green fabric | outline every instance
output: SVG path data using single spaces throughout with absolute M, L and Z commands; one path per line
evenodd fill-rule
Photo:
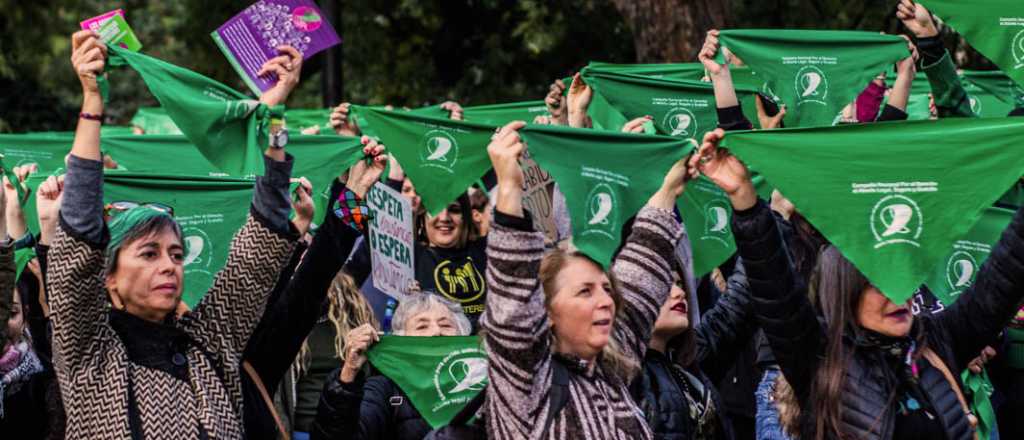
M 649 78 L 637 75 L 595 72 L 585 69 L 582 74 L 588 84 L 627 120 L 649 115 L 653 117 L 652 123 L 659 134 L 702 140 L 705 133 L 713 130 L 719 125 L 713 85 L 710 83 L 698 81 Z M 736 91 L 748 119 L 757 121 L 755 98 L 757 90 L 737 87 Z M 608 128 L 620 130 L 621 126 Z
M 212 285 L 215 276 L 226 262 L 233 237 L 246 220 L 251 203 L 254 181 L 228 178 L 164 176 L 113 171 L 104 174 L 104 202 L 130 201 L 140 203 L 159 203 L 173 207 L 175 219 L 182 228 L 184 242 L 187 249 L 184 264 L 184 278 L 183 301 L 192 308 L 199 302 Z
M 934 14 L 959 33 L 971 46 L 990 60 L 1018 84 L 1024 86 L 1024 3 L 1019 0 L 992 0 L 974 1 L 952 0 L 921 0 L 920 2 Z
M 874 77 L 909 55 L 906 42 L 900 37 L 869 32 L 789 30 L 727 30 L 720 33 L 721 45 L 740 57 L 767 85 L 787 107 L 786 126 L 800 127 L 834 125 L 842 109 L 855 100 L 857 96 Z
M 120 135 L 127 135 L 134 134 L 134 128 L 130 126 L 112 126 L 106 125 L 101 127 L 101 136 Z
M 955 241 L 926 280 L 925 284 L 941 303 L 947 307 L 953 304 L 960 294 L 972 285 L 979 270 L 1012 218 L 1015 212 L 1008 209 L 989 207 L 983 212 L 982 216 L 966 235 Z
M 655 78 L 690 80 L 699 80 L 704 77 L 705 69 L 702 63 L 666 63 L 644 64 L 622 64 L 591 61 L 584 70 L 590 71 L 592 73 L 609 73 L 632 74 Z
M 929 80 L 934 98 L 938 118 L 957 117 L 974 117 L 975 115 L 965 89 L 953 63 L 950 55 L 947 51 L 940 60 L 931 65 L 924 65 L 921 70 Z
M 190 70 L 167 63 L 161 60 L 113 46 L 109 48 L 109 62 L 111 66 L 127 65 L 137 71 L 152 93 L 185 136 L 193 142 L 206 159 L 219 169 L 229 174 L 238 175 L 252 174 L 263 175 L 262 152 L 269 143 L 268 133 L 271 113 L 283 115 L 283 108 L 270 109 L 265 105 L 225 85 Z
M 972 412 L 978 419 L 977 433 L 980 440 L 988 440 L 991 436 L 993 431 L 996 427 L 996 417 L 995 412 L 990 400 L 990 397 L 994 390 L 994 387 L 985 369 L 982 369 L 981 373 L 974 373 L 967 369 L 961 373 L 961 378 L 966 396 L 964 397 L 969 399 L 969 406 Z
M 145 134 L 152 135 L 179 135 L 182 133 L 163 107 L 140 107 L 131 120 L 131 124 L 144 130 Z
M 158 135 L 132 136 L 101 137 L 101 145 L 114 159 L 122 170 L 138 173 L 209 177 L 251 178 L 251 175 L 231 175 L 223 172 L 209 163 L 186 137 L 179 135 Z M 286 151 L 294 157 L 293 178 L 306 177 L 314 187 L 316 208 L 314 219 L 323 219 L 332 181 L 363 156 L 360 138 L 329 135 L 297 135 L 291 135 Z
M 1016 83 L 1004 73 L 1000 71 L 974 71 L 966 70 L 961 72 L 961 76 L 965 81 L 974 85 L 996 98 L 1014 107 L 1024 107 L 1024 88 Z
M 448 424 L 455 415 L 487 385 L 487 357 L 478 336 L 434 337 L 388 336 L 383 336 L 367 353 L 368 358 L 375 368 L 398 385 L 422 417 L 435 429 Z
M 667 136 L 618 133 L 554 126 L 529 126 L 521 131 L 533 159 L 554 178 L 565 197 L 573 233 L 573 244 L 582 252 L 607 268 L 621 241 L 623 224 L 633 216 L 662 185 L 664 177 L 675 161 L 692 151 L 695 142 Z
M 910 94 L 908 100 L 906 111 L 908 115 L 908 120 L 927 120 L 931 118 L 930 105 L 931 86 L 925 74 L 918 73 L 912 82 Z M 889 72 L 886 79 L 887 83 L 887 87 L 891 89 L 896 79 L 896 74 L 893 72 Z M 888 96 L 885 96 L 880 111 L 888 102 Z
M 997 118 L 1006 117 L 1013 108 L 1013 104 L 1003 101 L 1003 98 L 997 96 L 969 81 L 963 79 L 962 84 L 967 95 L 972 114 L 977 117 L 984 118 Z
M 410 113 L 425 116 L 439 118 L 448 119 L 450 115 L 447 111 L 440 108 L 440 105 L 435 105 L 413 109 L 401 108 L 393 108 L 389 111 L 386 106 L 381 105 L 377 106 L 362 106 L 352 105 L 350 111 L 350 118 L 354 118 L 362 134 L 376 138 L 380 138 L 379 132 L 372 122 L 364 117 L 364 112 L 370 109 L 385 112 Z
M 119 251 L 128 233 L 140 225 L 158 217 L 170 217 L 170 215 L 164 212 L 144 206 L 140 206 L 118 213 L 111 213 L 111 218 L 108 224 L 110 238 L 107 245 L 106 252 L 108 259 Z
M 19 180 L 13 172 L 13 168 L 7 165 L 2 155 L 0 157 L 0 170 L 10 183 L 15 187 L 18 200 L 20 206 L 24 206 L 27 201 L 29 194 L 23 185 L 19 184 Z
M 692 250 L 694 275 L 700 278 L 725 262 L 735 253 L 736 249 L 731 227 L 732 206 L 727 195 L 707 178 L 702 176 L 686 184 L 686 189 L 677 202 L 677 207 L 686 227 Z M 765 198 L 770 198 L 771 190 L 762 176 L 754 175 L 752 179 L 760 195 Z
M 69 132 L 47 132 L 45 133 L 15 134 L 0 134 L 0 152 L 3 156 L 5 162 L 15 167 L 35 163 L 38 168 L 37 174 L 47 174 L 64 169 L 64 159 L 71 149 L 75 133 Z
M 1024 370 L 1024 329 L 1018 328 L 1007 328 L 1006 331 L 1007 339 L 1011 342 L 1006 354 L 1007 358 L 1007 365 L 1012 368 L 1020 370 Z M 1022 313 L 1018 312 L 1018 316 Z
M 528 101 L 466 107 L 462 110 L 465 121 L 499 125 L 503 125 L 516 120 L 521 120 L 531 124 L 536 116 L 547 115 L 548 113 L 545 103 L 542 101 Z
M 1004 119 L 952 119 L 948 120 L 866 124 L 814 129 L 788 129 L 753 132 L 727 133 L 723 143 L 754 169 L 759 171 L 792 202 L 802 214 L 888 297 L 897 303 L 905 303 L 945 256 L 955 240 L 964 236 L 978 220 L 984 209 L 992 205 L 1024 172 L 1024 120 Z
M 30 261 L 37 256 L 33 247 L 29 247 L 27 248 L 19 249 L 15 251 L 15 261 L 16 271 L 15 280 L 18 280 Z
M 330 125 L 330 120 L 331 108 L 321 109 L 318 108 L 314 109 L 287 109 L 285 112 L 286 123 L 291 133 L 298 133 L 307 128 L 315 126 L 319 128 L 321 133 L 328 134 L 333 134 L 334 132 Z
M 436 215 L 486 173 L 491 164 L 486 149 L 497 126 L 493 125 L 465 122 L 420 115 L 414 112 L 391 111 L 362 107 L 358 107 L 358 111 L 376 130 L 383 143 L 400 164 L 404 172 L 415 185 L 424 207 L 431 213 Z
M 1024 205 L 1024 182 L 1019 181 L 1014 185 L 1001 197 L 997 203 L 1004 206 L 1018 208 Z

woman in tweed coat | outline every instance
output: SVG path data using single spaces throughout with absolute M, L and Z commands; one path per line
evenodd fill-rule
M 265 301 L 299 234 L 287 219 L 290 208 L 288 185 L 292 162 L 281 149 L 268 149 L 265 159 L 266 174 L 257 179 L 250 216 L 233 240 L 228 260 L 204 299 L 191 311 L 178 316 L 182 287 L 183 246 L 180 227 L 167 212 L 145 205 L 116 213 L 105 226 L 102 193 L 102 164 L 99 146 L 100 118 L 104 106 L 95 81 L 105 65 L 106 48 L 93 32 L 83 31 L 73 35 L 72 61 L 83 87 L 83 106 L 62 189 L 53 182 L 41 191 L 39 216 L 54 215 L 59 205 L 59 227 L 49 254 L 48 274 L 55 366 L 67 414 L 67 437 L 78 439 L 142 438 L 151 439 L 242 439 L 242 399 L 239 368 L 241 353 L 265 306 Z M 273 59 L 264 67 L 277 73 L 280 82 L 261 98 L 266 105 L 281 103 L 298 81 L 301 56 L 290 47 L 287 55 Z
M 656 317 L 672 282 L 670 260 L 683 229 L 672 213 L 675 201 L 682 192 L 687 168 L 682 160 L 675 164 L 666 177 L 663 185 L 636 217 L 629 239 L 613 264 L 611 273 L 605 273 L 598 264 L 581 254 L 556 251 L 544 257 L 544 234 L 533 230 L 530 217 L 521 204 L 522 175 L 517 159 L 525 148 L 516 131 L 524 125 L 515 121 L 499 130 L 488 149 L 499 182 L 493 229 L 488 237 L 488 299 L 482 323 L 489 360 L 489 386 L 487 390 L 487 432 L 490 439 L 651 439 L 652 434 L 627 388 L 644 356 Z M 553 361 L 561 363 L 568 370 L 567 401 L 550 420 Z

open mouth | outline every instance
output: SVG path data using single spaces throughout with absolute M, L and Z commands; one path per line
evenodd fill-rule
M 901 320 L 908 319 L 911 315 L 911 311 L 907 308 L 904 307 L 899 309 L 892 312 L 886 314 L 885 316 L 889 318 L 897 319 Z
M 680 313 L 685 315 L 686 314 L 688 310 L 687 305 L 685 302 L 680 302 L 672 306 L 670 310 L 676 312 Z
M 611 319 L 600 319 L 602 320 L 597 320 L 593 322 L 594 327 L 595 326 L 610 326 L 611 324 Z

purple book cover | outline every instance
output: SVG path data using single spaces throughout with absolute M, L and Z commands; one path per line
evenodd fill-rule
M 276 46 L 291 45 L 302 53 L 304 60 L 323 50 L 340 43 L 339 37 L 312 0 L 259 0 L 226 22 L 215 31 L 211 35 L 234 68 L 243 78 L 250 89 L 258 96 L 272 87 L 277 77 L 272 74 L 261 77 L 255 75 L 267 60 L 279 55 Z

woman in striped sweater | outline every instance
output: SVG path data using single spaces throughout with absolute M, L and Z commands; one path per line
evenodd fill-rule
M 583 254 L 559 252 L 544 256 L 544 234 L 533 230 L 530 216 L 521 205 L 523 176 L 517 161 L 525 147 L 516 131 L 525 124 L 516 121 L 502 128 L 487 148 L 499 181 L 493 227 L 488 237 L 488 299 L 482 322 L 489 359 L 489 386 L 487 392 L 487 432 L 490 439 L 651 439 L 652 434 L 626 386 L 638 371 L 655 321 L 672 283 L 669 261 L 682 230 L 672 211 L 676 199 L 682 192 L 687 168 L 682 161 L 672 166 L 661 188 L 638 214 L 629 238 L 609 273 Z M 552 391 L 556 368 L 569 371 L 565 405 L 553 405 Z

